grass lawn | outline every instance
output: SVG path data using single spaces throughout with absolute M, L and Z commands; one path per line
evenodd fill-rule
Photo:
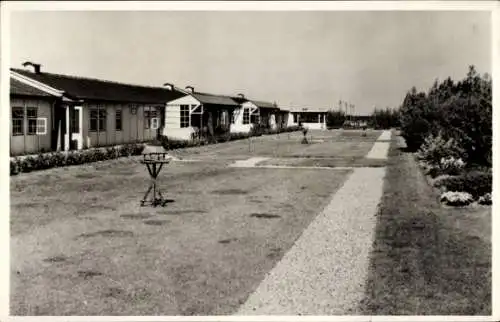
M 390 152 L 390 159 L 387 171 L 384 194 L 381 203 L 371 261 L 371 269 L 367 286 L 366 297 L 362 306 L 365 315 L 491 315 L 491 207 L 483 206 L 468 208 L 448 208 L 440 204 L 433 188 L 429 186 L 412 155 L 393 147 Z
M 193 159 L 214 160 L 222 158 L 226 161 L 232 161 L 255 156 L 281 158 L 341 158 L 348 160 L 353 158 L 360 159 L 364 157 L 369 151 L 382 131 L 367 131 L 366 136 L 362 136 L 362 132 L 354 130 L 352 131 L 336 130 L 322 131 L 310 130 L 307 135 L 311 143 L 306 145 L 301 143 L 303 135 L 299 132 L 285 133 L 256 137 L 214 145 L 203 146 L 173 151 L 172 154 L 188 159 Z
M 222 162 L 170 163 L 160 175 L 160 186 L 170 201 L 165 208 L 138 207 L 149 180 L 145 167 L 131 158 L 23 174 L 11 178 L 11 315 L 207 315 L 230 314 L 235 311 L 329 201 L 332 195 L 343 183 L 350 171 L 331 171 L 280 169 L 250 169 L 228 168 Z M 236 142 L 211 147 L 223 151 Z

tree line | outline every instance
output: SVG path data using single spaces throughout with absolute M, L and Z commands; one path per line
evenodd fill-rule
M 400 122 L 402 134 L 409 148 L 415 151 L 421 147 L 426 138 L 439 136 L 446 140 L 453 139 L 464 152 L 464 157 L 469 164 L 491 166 L 492 150 L 492 81 L 489 74 L 479 75 L 474 66 L 470 66 L 465 78 L 456 82 L 449 77 L 439 83 L 437 79 L 427 92 L 419 91 L 414 87 L 407 93 L 400 108 Z

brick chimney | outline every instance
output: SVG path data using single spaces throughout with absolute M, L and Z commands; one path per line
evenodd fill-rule
M 237 96 L 243 99 L 245 98 L 244 94 L 240 93 L 238 93 Z
M 194 87 L 192 86 L 187 86 L 185 87 L 190 93 L 194 93 Z
M 41 66 L 42 65 L 27 61 L 22 64 L 23 67 L 27 67 L 29 66 L 33 67 L 33 72 L 39 74 L 41 71 Z

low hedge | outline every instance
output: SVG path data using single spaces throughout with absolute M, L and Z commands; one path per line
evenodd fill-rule
M 260 127 L 256 130 L 252 131 L 248 133 L 244 132 L 240 132 L 221 134 L 217 136 L 211 140 L 206 139 L 182 140 L 174 139 L 163 136 L 160 139 L 160 143 L 165 149 L 170 150 L 192 147 L 203 145 L 214 144 L 218 143 L 238 140 L 245 139 L 252 137 L 264 135 L 271 135 L 281 133 L 298 131 L 302 129 L 298 126 L 293 126 L 289 127 L 276 129 L 267 129 Z
M 66 153 L 62 152 L 41 153 L 37 156 L 16 157 L 10 160 L 10 174 L 15 175 L 22 172 L 29 172 L 57 167 L 76 165 L 99 161 L 114 159 L 121 157 L 141 154 L 144 148 L 144 144 L 129 144 L 118 147 L 100 148 L 94 149 L 70 151 Z
M 436 182 L 436 186 L 440 188 L 445 188 L 447 191 L 464 192 L 470 193 L 475 199 L 477 199 L 486 194 L 491 193 L 492 189 L 492 172 L 476 171 L 472 171 L 458 176 L 452 176 L 444 178 Z

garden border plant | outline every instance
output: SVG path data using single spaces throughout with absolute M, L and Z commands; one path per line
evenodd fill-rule
M 418 91 L 414 88 L 408 92 L 400 109 L 402 134 L 410 150 L 417 151 L 416 156 L 426 174 L 435 179 L 433 185 L 441 191 L 441 201 L 449 205 L 463 206 L 476 201 L 480 204 L 491 204 L 492 178 L 492 108 L 491 77 L 486 73 L 483 77 L 477 73 L 474 66 L 470 66 L 469 71 L 466 78 L 456 83 L 449 78 L 438 84 L 437 79 L 428 93 Z

